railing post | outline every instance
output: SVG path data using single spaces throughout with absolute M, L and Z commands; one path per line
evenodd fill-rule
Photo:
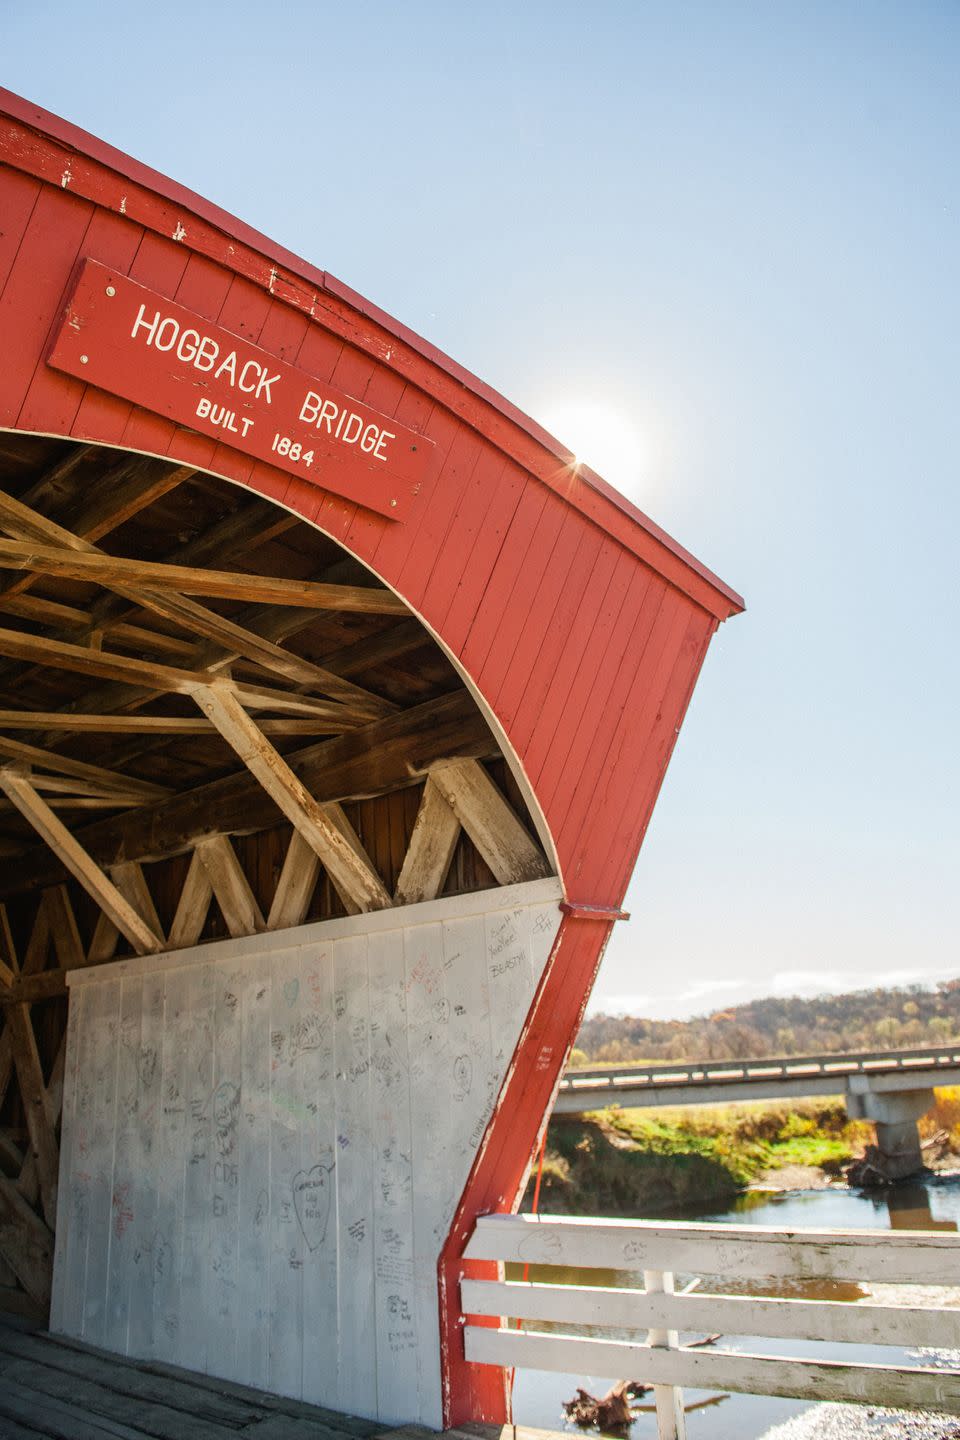
M 681 1387 L 666 1385 L 653 1385 L 658 1429 L 658 1440 L 686 1440 L 685 1421 Z M 648 1294 L 674 1294 L 674 1273 L 655 1270 L 644 1270 L 644 1288 Z M 648 1334 L 648 1344 L 654 1348 L 675 1349 L 678 1345 L 678 1331 L 650 1327 Z

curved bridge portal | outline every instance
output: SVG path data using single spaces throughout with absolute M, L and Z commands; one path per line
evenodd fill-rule
M 504 1372 L 464 1359 L 459 1280 L 491 1268 L 462 1258 L 477 1216 L 515 1206 L 712 634 L 742 603 L 733 592 L 510 404 L 354 292 L 178 186 L 24 101 L 0 91 L 0 852 L 0 1304 L 46 1318 L 54 1330 L 132 1356 L 184 1365 L 392 1423 L 507 1419 Z

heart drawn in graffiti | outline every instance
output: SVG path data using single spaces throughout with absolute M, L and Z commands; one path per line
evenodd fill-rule
M 332 1188 L 331 1176 L 334 1169 L 334 1162 L 326 1164 L 316 1164 L 308 1171 L 300 1171 L 293 1177 L 292 1186 L 294 1205 L 297 1221 L 309 1250 L 314 1251 L 324 1243 L 331 1208 Z

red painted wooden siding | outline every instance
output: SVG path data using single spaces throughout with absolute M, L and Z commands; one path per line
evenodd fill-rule
M 89 137 L 0 90 L 0 427 L 96 441 L 169 456 L 237 481 L 294 510 L 342 543 L 403 596 L 456 656 L 502 727 L 533 788 L 552 836 L 568 900 L 616 909 L 620 903 L 710 637 L 721 620 L 743 608 L 739 598 L 596 476 L 574 472 L 562 447 L 493 392 L 357 295 L 200 200 Z M 42 359 L 78 261 L 91 256 L 328 382 L 435 442 L 440 459 L 405 523 L 399 524 L 48 368 Z M 440 1262 L 447 1421 L 506 1419 L 503 1384 L 490 1368 L 463 1362 L 456 1284 L 462 1246 L 477 1213 L 512 1206 L 598 967 L 611 922 L 567 918 L 560 934 Z

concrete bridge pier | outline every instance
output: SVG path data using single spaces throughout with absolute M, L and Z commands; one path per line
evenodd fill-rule
M 851 1119 L 867 1119 L 875 1124 L 877 1146 L 884 1163 L 884 1170 L 889 1179 L 901 1179 L 915 1173 L 923 1167 L 923 1161 L 917 1120 L 934 1106 L 935 1097 L 932 1087 L 905 1090 L 894 1088 L 895 1077 L 850 1075 L 845 1103 Z

